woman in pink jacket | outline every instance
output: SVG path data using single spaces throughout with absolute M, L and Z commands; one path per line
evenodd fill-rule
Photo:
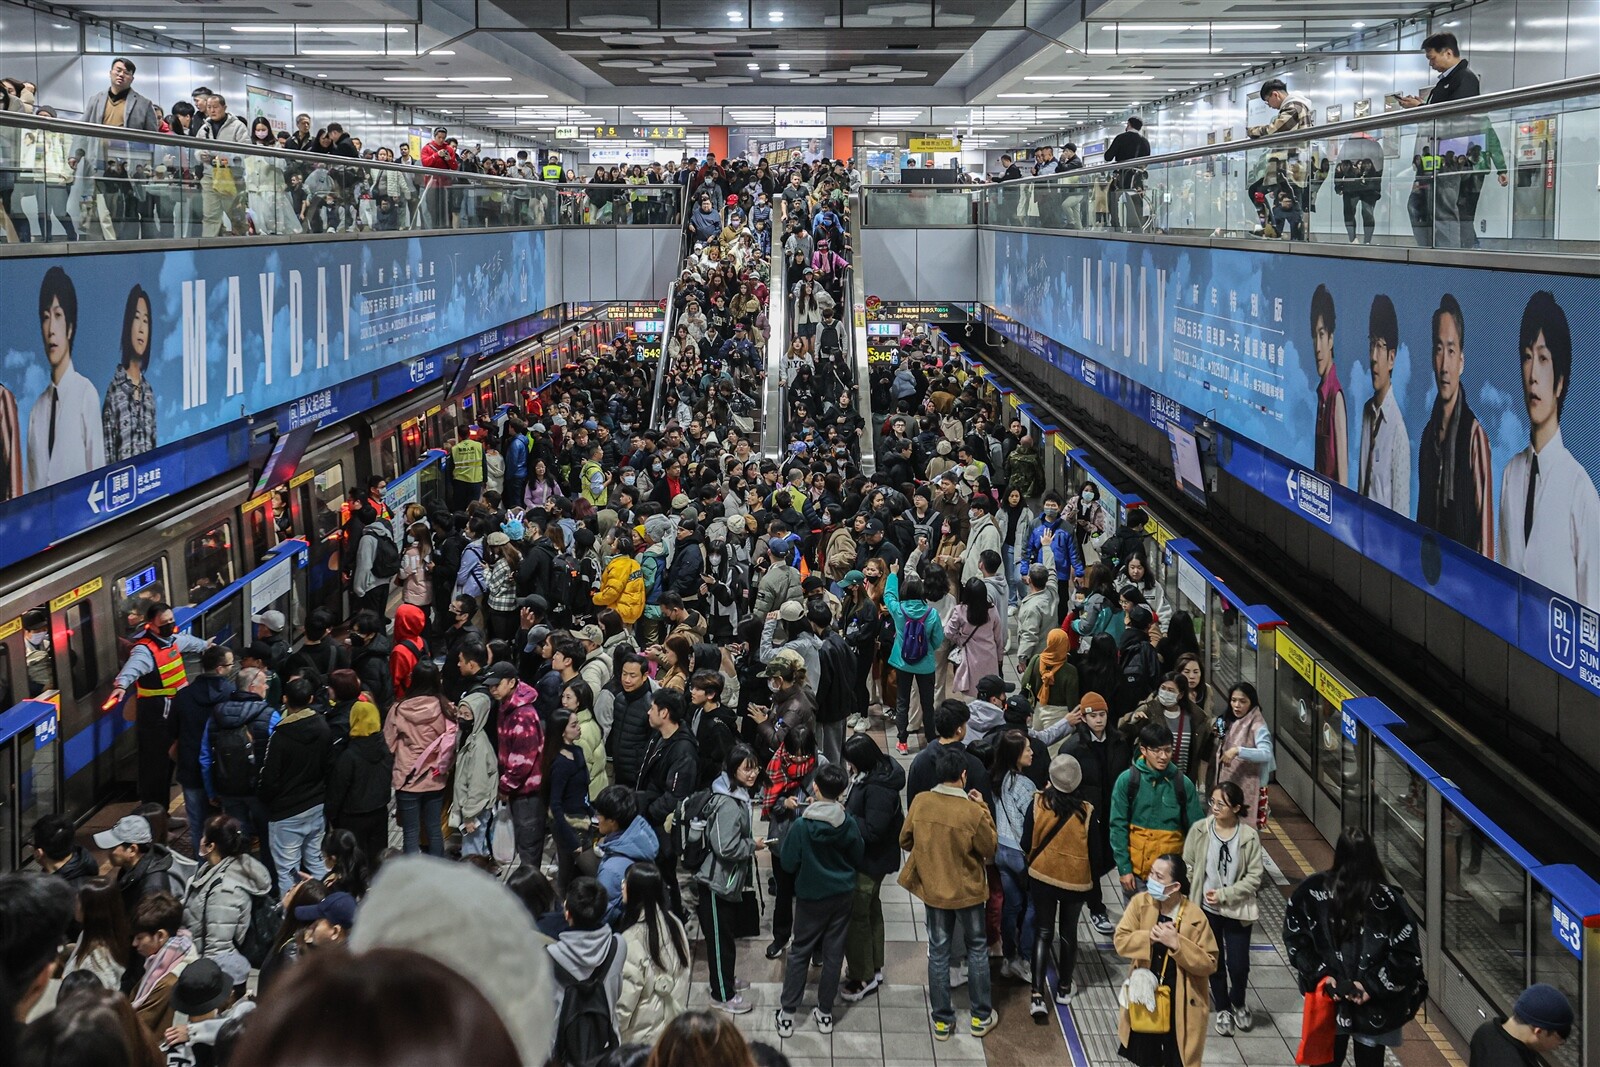
M 450 702 L 441 693 L 439 668 L 426 659 L 415 666 L 408 695 L 390 710 L 383 727 L 384 738 L 394 756 L 392 779 L 406 854 L 421 852 L 420 833 L 426 829 L 429 853 L 439 857 L 444 855 L 442 824 L 444 792 L 452 762 L 457 728 Z
M 958 602 L 945 625 L 946 643 L 953 668 L 952 684 L 953 692 L 969 700 L 976 694 L 978 682 L 987 675 L 1001 675 L 1003 649 L 999 630 L 1000 621 L 989 597 L 987 587 L 981 579 L 975 578 L 967 581 L 961 588 Z

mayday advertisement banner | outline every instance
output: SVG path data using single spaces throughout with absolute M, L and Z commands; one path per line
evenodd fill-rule
M 1331 512 L 1332 485 L 1344 487 L 1584 605 L 1600 608 L 1600 427 L 1600 283 L 1593 278 L 996 232 L 994 310 L 1306 468 L 1291 494 Z

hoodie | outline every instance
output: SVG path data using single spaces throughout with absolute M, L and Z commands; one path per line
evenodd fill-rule
M 427 647 L 422 635 L 427 622 L 423 610 L 415 605 L 403 604 L 396 611 L 393 628 L 394 636 L 393 646 L 390 656 L 390 674 L 394 701 L 403 701 L 409 688 L 413 671 L 419 659 L 426 655 Z
M 74 844 L 72 853 L 64 864 L 51 873 L 63 879 L 76 891 L 82 888 L 86 883 L 99 875 L 99 865 L 90 852 L 82 845 Z
M 658 838 L 652 826 L 642 815 L 638 815 L 626 828 L 601 840 L 596 849 L 602 855 L 596 878 L 607 892 L 610 903 L 607 913 L 607 921 L 612 922 L 623 913 L 622 884 L 628 868 L 636 861 L 655 861 L 659 847 Z
M 465 863 L 454 863 L 425 855 L 397 857 L 384 863 L 359 911 L 360 920 L 351 936 L 351 950 L 360 953 L 382 947 L 416 951 L 443 964 L 474 985 L 500 1016 L 524 1064 L 544 1063 L 553 1045 L 556 1016 L 549 1008 L 556 985 L 542 949 L 546 944 L 521 902 L 494 877 Z
M 410 792 L 440 791 L 445 787 L 445 776 L 437 777 L 425 773 L 413 781 L 408 781 L 419 759 L 436 738 L 455 727 L 447 712 L 449 706 L 443 697 L 428 695 L 412 697 L 398 703 L 383 724 L 383 738 L 394 755 L 392 778 L 393 788 Z
M 754 843 L 752 816 L 753 801 L 749 792 L 741 786 L 734 786 L 726 772 L 713 782 L 712 791 L 716 800 L 709 815 L 705 833 L 707 856 L 694 878 L 724 901 L 739 901 L 745 888 L 750 884 Z
M 287 712 L 269 739 L 260 775 L 258 795 L 266 804 L 269 821 L 283 821 L 323 805 L 333 752 L 333 733 L 325 717 L 310 708 Z
M 806 805 L 800 817 L 785 836 L 779 851 L 779 861 L 784 870 L 795 875 L 795 895 L 797 899 L 815 901 L 854 892 L 856 871 L 863 858 L 864 842 L 860 828 L 855 820 L 848 817 L 841 802 L 817 799 Z
M 1004 709 L 987 700 L 980 698 L 975 698 L 969 702 L 970 714 L 966 735 L 963 740 L 968 747 L 976 746 L 994 732 L 1005 726 Z
M 349 739 L 340 747 L 331 772 L 325 802 L 325 812 L 330 824 L 337 825 L 341 819 L 385 811 L 392 795 L 393 754 L 380 733 Z
M 626 943 L 622 935 L 613 933 L 609 925 L 602 925 L 598 930 L 569 930 L 562 932 L 558 940 L 547 948 L 551 959 L 575 981 L 587 980 L 605 962 L 608 951 L 613 954 L 604 982 L 607 999 L 613 1019 L 616 1014 L 616 1006 L 621 990 L 622 976 L 627 954 Z M 555 998 L 555 1008 L 558 1017 L 565 991 L 558 980 Z
M 868 774 L 856 778 L 845 798 L 845 808 L 860 827 L 864 847 L 858 870 L 870 876 L 881 878 L 898 871 L 900 864 L 899 834 L 903 824 L 904 812 L 900 795 L 906 784 L 905 770 L 893 758 L 884 757 Z
M 938 614 L 923 600 L 902 601 L 899 596 L 899 573 L 889 575 L 884 592 L 884 606 L 893 618 L 896 634 L 889 662 L 889 666 L 915 674 L 933 674 L 936 668 L 935 653 L 944 640 L 943 628 Z M 923 620 L 927 633 L 927 653 L 919 660 L 909 663 L 902 656 L 904 634 L 909 620 Z
M 197 949 L 203 957 L 216 958 L 233 953 L 248 933 L 252 918 L 253 899 L 268 894 L 272 888 L 265 866 L 247 854 L 228 858 L 213 866 L 203 861 L 188 884 L 184 898 L 184 924 L 192 933 Z

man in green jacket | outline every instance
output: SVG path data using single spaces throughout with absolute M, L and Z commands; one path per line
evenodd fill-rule
M 1170 853 L 1181 854 L 1189 828 L 1203 816 L 1201 801 L 1192 783 L 1173 764 L 1174 736 L 1164 722 L 1146 723 L 1138 734 L 1140 757 L 1119 777 L 1113 789 L 1109 822 L 1111 847 L 1124 890 L 1130 894 L 1137 891 L 1155 859 Z
M 795 911 L 793 936 L 789 949 L 776 1027 L 781 1038 L 794 1035 L 794 1016 L 804 995 L 810 961 L 820 953 L 823 964 L 818 982 L 818 1004 L 812 1014 L 820 1033 L 832 1033 L 832 1012 L 840 980 L 856 878 L 855 871 L 863 857 L 864 841 L 856 820 L 847 814 L 840 800 L 850 780 L 842 765 L 829 764 L 816 771 L 811 789 L 813 798 L 784 838 L 777 859 L 785 871 L 795 875 Z

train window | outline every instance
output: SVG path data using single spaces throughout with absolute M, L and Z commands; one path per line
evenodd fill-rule
M 20 620 L 24 647 L 25 666 L 27 681 L 27 698 L 37 697 L 46 692 L 58 689 L 56 668 L 50 619 L 48 609 L 44 604 L 25 611 Z M 0 660 L 4 665 L 4 690 L 0 710 L 11 707 L 13 690 L 11 684 L 9 655 Z
M 82 700 L 91 696 L 96 684 L 95 669 L 97 663 L 95 622 L 92 599 L 86 597 L 67 607 L 63 612 L 69 655 L 69 665 L 74 699 Z
M 343 519 L 346 500 L 346 488 L 342 461 L 318 472 L 313 481 L 312 504 L 313 519 L 308 594 L 312 607 L 327 607 L 337 618 L 342 615 L 343 582 L 341 574 Z
M 1308 772 L 1312 770 L 1318 717 L 1319 696 L 1314 686 L 1311 663 L 1286 631 L 1280 630 L 1277 635 L 1278 657 L 1275 673 L 1277 681 L 1276 715 L 1278 736 L 1286 742 L 1284 747 Z M 1232 685 L 1223 680 L 1221 685 Z
M 196 619 L 191 628 L 194 635 L 219 644 L 230 645 L 237 650 L 243 647 L 246 633 L 243 617 L 244 596 L 230 595 Z
M 1396 883 L 1405 891 L 1408 901 L 1426 926 L 1424 888 L 1426 833 L 1427 786 L 1422 779 L 1386 748 L 1373 747 L 1373 811 L 1371 835 L 1377 846 L 1385 868 Z
M 173 603 L 168 593 L 169 588 L 166 556 L 164 555 L 117 576 L 113 595 L 126 613 L 138 609 L 142 615 L 143 610 L 151 604 L 160 602 Z
M 17 798 L 18 826 L 21 833 L 28 834 L 39 818 L 58 811 L 59 744 L 39 742 L 39 738 L 48 736 L 51 722 L 47 721 L 28 730 L 14 740 L 17 757 Z M 6 859 L 12 859 L 12 853 L 6 852 Z
M 1527 883 L 1524 871 L 1507 853 L 1447 804 L 1444 819 L 1444 900 L 1443 947 L 1494 1003 L 1513 1004 L 1525 985 Z
M 1550 984 L 1563 992 L 1574 1005 L 1583 1003 L 1581 984 L 1582 963 L 1566 944 L 1558 941 L 1551 929 L 1539 929 L 1533 938 L 1532 981 Z M 1546 1059 L 1563 1067 L 1578 1067 L 1581 1059 L 1580 1050 L 1586 1046 L 1576 1033 L 1553 1052 L 1544 1052 Z M 1538 917 L 1552 914 L 1553 901 L 1550 893 L 1536 883 L 1533 888 L 1532 915 Z
M 185 548 L 185 571 L 189 585 L 188 602 L 192 605 L 199 605 L 231 583 L 234 578 L 233 546 L 231 540 L 231 523 L 223 522 L 187 540 Z
M 392 480 L 397 478 L 403 469 L 399 460 L 400 448 L 400 430 L 383 437 L 380 446 L 380 469 L 384 476 Z

